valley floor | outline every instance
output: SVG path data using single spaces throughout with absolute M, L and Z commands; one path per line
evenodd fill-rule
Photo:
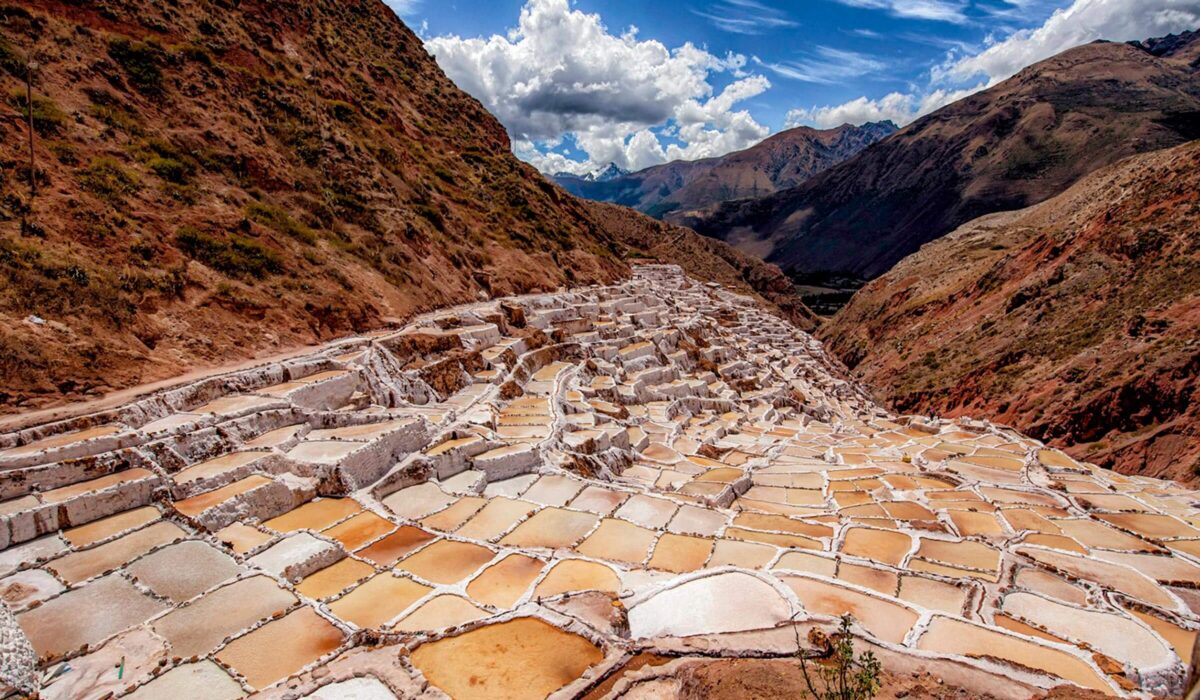
M 797 694 L 795 656 L 820 653 L 842 614 L 850 614 L 859 649 L 872 649 L 887 669 L 882 697 L 1078 697 L 1182 692 L 1200 618 L 1200 516 L 1195 492 L 1168 481 L 1109 473 L 988 422 L 895 416 L 876 405 L 814 339 L 744 295 L 689 279 L 675 266 L 652 265 L 623 284 L 493 301 L 430 314 L 398 330 L 349 338 L 298 355 L 195 380 L 0 437 L 0 681 L 45 698 L 237 698 L 536 698 L 760 697 L 767 686 Z

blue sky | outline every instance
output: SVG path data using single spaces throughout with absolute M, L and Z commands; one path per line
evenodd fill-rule
M 497 115 L 512 134 L 516 153 L 546 171 L 584 171 L 614 162 L 632 170 L 672 159 L 706 157 L 748 147 L 770 134 L 795 125 L 826 127 L 888 118 L 901 124 L 1006 77 L 1032 62 L 1092 39 L 1128 40 L 1200 27 L 1200 0 L 389 0 L 389 4 L 420 34 L 447 74 Z

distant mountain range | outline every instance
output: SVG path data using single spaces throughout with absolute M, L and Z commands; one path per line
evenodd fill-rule
M 614 165 L 589 176 L 557 175 L 555 181 L 571 193 L 588 199 L 625 205 L 656 217 L 678 210 L 690 210 L 737 198 L 761 196 L 798 185 L 819 173 L 853 156 L 863 149 L 895 132 L 897 128 L 891 121 L 823 130 L 801 127 L 781 132 L 748 149 L 720 157 L 694 161 L 676 161 L 631 173 L 622 171 Z
M 1193 34 L 1129 44 L 1098 42 L 1078 47 L 1028 67 L 1002 83 L 932 113 L 851 158 L 791 188 L 763 196 L 675 210 L 666 218 L 776 263 L 789 273 L 838 272 L 868 278 L 880 275 L 923 245 L 982 215 L 1026 207 L 1056 195 L 1087 174 L 1134 154 L 1170 147 L 1200 137 L 1200 43 Z
M 552 177 L 556 180 L 561 183 L 565 182 L 570 183 L 579 182 L 586 183 L 607 182 L 630 174 L 630 171 L 621 168 L 614 163 L 609 163 L 606 167 L 587 173 L 580 175 L 567 172 L 559 172 Z

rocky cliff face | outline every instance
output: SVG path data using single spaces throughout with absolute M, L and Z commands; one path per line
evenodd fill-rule
M 1194 55 L 1200 42 L 1192 35 L 1170 41 L 1134 45 L 1099 42 L 1079 47 L 1029 67 L 1001 84 L 955 103 L 921 119 L 850 160 L 794 188 L 761 198 L 732 202 L 702 210 L 671 214 L 670 220 L 733 243 L 792 272 L 842 272 L 870 278 L 881 274 L 923 245 L 982 215 L 1026 207 L 1054 196 L 1090 172 L 1134 154 L 1169 147 L 1200 137 L 1200 80 Z
M 373 328 L 423 310 L 493 296 L 613 280 L 629 273 L 624 259 L 640 253 L 615 240 L 623 228 L 641 225 L 632 213 L 598 222 L 586 207 L 513 157 L 504 127 L 444 76 L 413 33 L 379 0 L 311 0 L 282 4 L 262 0 L 38 1 L 7 2 L 0 12 L 0 111 L 27 116 L 24 65 L 30 56 L 40 63 L 33 97 L 37 197 L 30 202 L 26 133 L 22 120 L 0 120 L 0 380 L 0 410 L 39 405 L 173 376 L 188 368 L 228 362 Z
M 823 130 L 801 127 L 781 132 L 748 149 L 721 157 L 692 161 L 678 161 L 609 179 L 555 178 L 558 183 L 573 193 L 589 199 L 625 205 L 657 217 L 679 210 L 693 210 L 733 199 L 761 196 L 792 187 L 845 160 L 896 131 L 895 124 L 885 122 Z
M 1122 471 L 1195 481 L 1200 464 L 1200 265 L 1200 141 L 1176 148 L 1135 157 L 1086 178 L 1064 194 L 1027 210 L 984 217 L 925 247 L 861 291 L 821 334 L 832 350 L 897 408 L 952 416 L 969 415 L 1002 421 L 1069 448 L 1073 454 Z

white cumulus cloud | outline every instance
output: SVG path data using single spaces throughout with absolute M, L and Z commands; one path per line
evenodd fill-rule
M 736 105 L 760 94 L 771 86 L 766 77 L 744 73 L 746 58 L 735 55 L 719 57 L 688 42 L 671 50 L 659 41 L 638 39 L 636 27 L 614 35 L 597 15 L 570 8 L 569 0 L 528 0 L 521 10 L 517 26 L 506 34 L 484 38 L 434 37 L 425 44 L 447 75 L 496 115 L 512 135 L 516 153 L 547 173 L 562 170 L 581 172 L 613 163 L 628 169 L 638 169 L 676 158 L 703 158 L 746 148 L 766 137 L 769 131 Z M 547 147 L 561 142 L 568 134 L 588 157 L 586 163 L 577 163 Z M 722 72 L 735 79 L 717 93 L 710 78 Z M 653 130 L 669 129 L 680 143 L 664 143 Z
M 982 50 L 968 51 L 959 46 L 949 53 L 947 61 L 931 70 L 929 86 L 906 93 L 895 92 L 878 99 L 861 97 L 842 104 L 791 110 L 787 116 L 788 126 L 808 125 L 831 127 L 846 123 L 858 124 L 885 119 L 904 125 L 939 108 L 1006 79 L 1027 66 L 1073 47 L 1099 39 L 1122 41 L 1150 38 L 1200 27 L 1200 0 L 1074 0 L 1067 7 L 1056 10 L 1041 26 L 1016 31 L 1002 39 L 991 39 Z M 896 9 L 901 0 L 837 0 L 850 5 Z M 1036 0 L 1005 0 L 1018 9 L 1032 4 Z M 948 7 L 956 3 L 938 2 Z
M 942 77 L 954 79 L 970 79 L 983 75 L 993 84 L 1009 77 L 1025 67 L 1073 47 L 1099 39 L 1118 41 L 1138 40 L 1200 28 L 1200 0 L 1074 0 L 1070 6 L 1057 10 L 1041 27 L 1018 31 L 1001 41 L 996 42 L 980 53 L 960 59 L 943 70 Z

